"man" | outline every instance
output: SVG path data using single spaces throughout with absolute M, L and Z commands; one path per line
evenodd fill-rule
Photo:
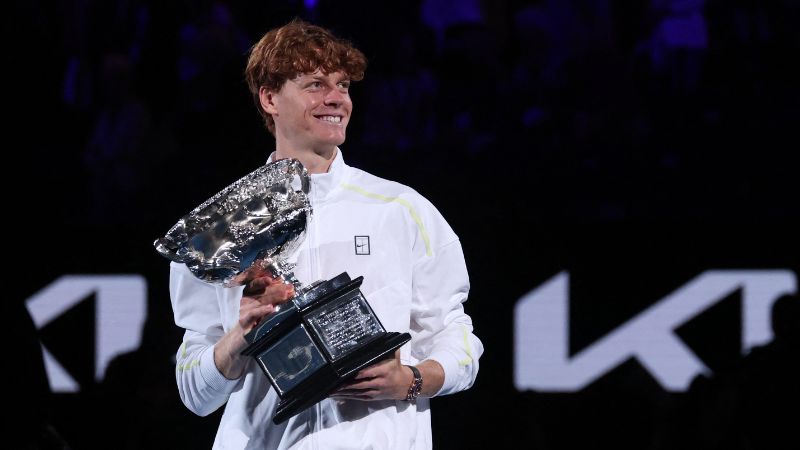
M 187 330 L 178 354 L 176 373 L 181 399 L 195 414 L 206 415 L 227 403 L 213 447 L 226 448 L 423 449 L 432 447 L 428 398 L 467 389 L 474 383 L 483 349 L 462 306 L 470 288 L 459 240 L 435 208 L 412 189 L 371 175 L 346 165 L 339 147 L 343 142 L 353 106 L 348 91 L 351 82 L 361 80 L 367 63 L 362 53 L 324 29 L 296 20 L 265 35 L 251 50 L 246 71 L 247 82 L 268 129 L 276 138 L 276 150 L 269 159 L 295 158 L 302 162 L 311 175 L 309 196 L 314 212 L 301 247 L 288 260 L 296 265 L 294 273 L 303 284 L 330 278 L 344 271 L 354 276 L 364 275 L 362 290 L 387 331 L 409 332 L 413 338 L 391 358 L 362 370 L 353 381 L 319 403 L 277 426 L 271 420 L 279 398 L 252 359 L 239 355 L 246 345 L 243 336 L 279 303 L 293 296 L 292 287 L 260 275 L 241 288 L 218 288 L 194 278 L 184 265 L 172 263 L 170 287 L 176 323 Z M 422 382 L 419 394 L 412 388 Z

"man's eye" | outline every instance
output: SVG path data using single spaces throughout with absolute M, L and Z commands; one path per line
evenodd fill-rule
M 310 87 L 315 88 L 320 88 L 322 85 L 322 83 L 318 81 L 317 81 L 310 83 Z
M 339 85 L 339 87 L 346 90 L 349 89 L 350 85 L 350 83 L 348 82 L 340 82 Z

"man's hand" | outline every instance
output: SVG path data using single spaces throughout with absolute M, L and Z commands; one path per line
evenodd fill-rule
M 245 334 L 252 330 L 260 321 L 264 317 L 275 310 L 275 306 L 288 300 L 294 295 L 294 290 L 293 286 L 289 284 L 285 284 L 269 275 L 263 275 L 248 282 L 245 286 L 240 304 L 240 309 L 239 324 Z
M 397 350 L 393 358 L 379 362 L 360 371 L 353 381 L 342 386 L 331 394 L 332 398 L 341 399 L 364 400 L 405 400 L 409 387 L 413 381 L 413 375 L 412 370 L 400 363 L 399 350 Z
M 248 346 L 244 336 L 250 331 L 267 315 L 275 310 L 275 306 L 286 301 L 294 296 L 294 287 L 272 277 L 268 272 L 261 270 L 250 270 L 242 280 L 246 282 L 240 305 L 239 321 L 233 328 L 220 339 L 214 347 L 214 361 L 219 371 L 228 379 L 236 379 L 240 377 L 244 370 L 248 358 L 240 355 L 241 351 Z
M 396 350 L 394 359 L 385 360 L 362 370 L 358 373 L 353 381 L 342 386 L 331 394 L 332 398 L 339 399 L 362 400 L 366 401 L 390 399 L 397 400 L 405 400 L 413 380 L 413 371 L 400 363 L 400 350 Z M 437 361 L 428 359 L 416 365 L 421 374 L 423 381 L 420 397 L 432 397 L 442 388 L 445 374 L 443 368 Z

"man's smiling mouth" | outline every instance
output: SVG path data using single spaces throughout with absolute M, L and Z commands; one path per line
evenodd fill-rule
M 313 116 L 322 121 L 333 124 L 341 124 L 342 118 L 342 116 L 330 115 L 321 115 L 317 116 Z

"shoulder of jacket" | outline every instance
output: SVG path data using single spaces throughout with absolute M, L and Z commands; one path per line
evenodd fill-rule
M 398 182 L 379 177 L 363 170 L 350 166 L 351 174 L 347 182 L 343 183 L 343 188 L 350 191 L 378 199 L 393 200 L 403 200 L 418 206 L 424 207 L 430 204 L 426 198 L 414 189 L 408 186 Z

